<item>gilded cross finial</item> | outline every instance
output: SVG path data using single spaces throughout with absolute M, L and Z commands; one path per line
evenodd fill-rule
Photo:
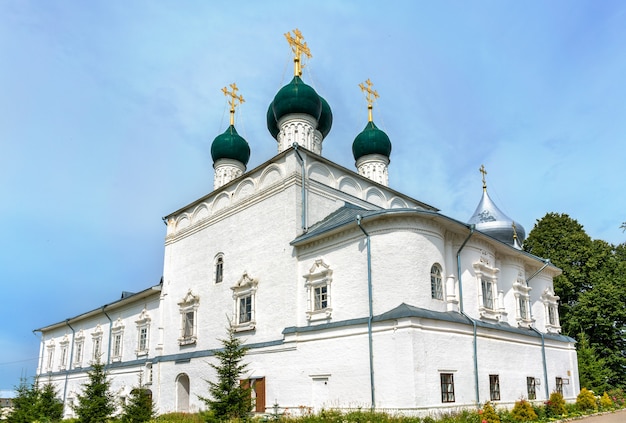
M 230 125 L 234 127 L 234 120 L 235 108 L 239 105 L 245 101 L 242 95 L 237 95 L 238 89 L 235 82 L 229 85 L 233 91 L 228 91 L 227 87 L 221 88 L 225 96 L 230 96 L 231 97 L 228 101 L 230 108 Z
M 294 37 L 289 32 L 284 34 L 287 40 L 291 47 L 294 54 L 294 76 L 301 76 L 302 72 L 301 55 L 305 54 L 307 58 L 311 58 L 312 56 L 306 42 L 304 42 L 301 32 L 297 29 L 293 30 Z
M 373 121 L 373 101 L 379 97 L 377 91 L 373 90 L 372 87 L 373 84 L 369 78 L 363 83 L 358 84 L 362 92 L 366 92 L 366 97 L 368 104 L 368 121 L 371 122 Z
M 512 222 L 513 238 L 516 239 L 518 238 L 516 229 L 516 225 L 515 222 Z
M 487 188 L 485 176 L 487 173 L 487 172 L 483 164 L 481 164 L 481 166 L 479 170 L 482 174 L 483 189 L 485 192 Z

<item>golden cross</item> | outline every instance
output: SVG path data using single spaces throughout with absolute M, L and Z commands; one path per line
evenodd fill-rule
M 513 238 L 516 239 L 517 239 L 517 235 L 516 226 L 515 222 L 512 222 Z
M 485 174 L 486 176 L 487 172 L 483 164 L 481 164 L 481 166 L 479 170 L 482 174 L 483 190 L 487 191 L 486 190 L 487 186 L 486 183 Z
M 368 121 L 371 122 L 373 121 L 373 111 L 372 113 L 373 105 L 373 101 L 379 97 L 377 91 L 371 89 L 373 84 L 369 78 L 365 81 L 366 87 L 363 82 L 359 84 L 361 91 L 366 92 L 366 98 L 368 102 Z
M 302 54 L 306 55 L 308 59 L 312 57 L 312 56 L 306 42 L 304 42 L 301 32 L 296 28 L 293 32 L 295 36 L 294 38 L 289 32 L 284 34 L 287 40 L 291 47 L 294 54 L 294 72 L 295 76 L 302 76 L 302 68 L 300 60 Z
M 235 107 L 239 105 L 245 101 L 242 95 L 237 95 L 236 93 L 238 89 L 235 82 L 229 85 L 233 89 L 229 92 L 227 87 L 221 88 L 225 96 L 229 96 L 231 97 L 228 101 L 230 108 L 230 125 L 234 127 L 234 121 Z

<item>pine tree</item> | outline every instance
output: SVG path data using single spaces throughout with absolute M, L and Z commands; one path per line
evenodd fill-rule
M 123 405 L 123 413 L 121 419 L 123 423 L 141 423 L 146 422 L 156 417 L 156 413 L 154 409 L 154 404 L 152 400 L 152 396 L 149 390 L 145 389 L 140 378 L 138 386 L 132 389 L 129 397 L 127 403 Z
M 105 423 L 112 415 L 115 410 L 114 396 L 110 391 L 110 381 L 105 370 L 104 364 L 99 361 L 92 364 L 92 367 L 88 374 L 89 381 L 83 385 L 83 393 L 77 396 L 78 404 L 73 408 L 81 423 Z
M 247 352 L 247 348 L 242 345 L 241 339 L 235 337 L 234 328 L 229 324 L 228 331 L 228 338 L 220 340 L 224 348 L 215 353 L 218 363 L 210 363 L 211 367 L 217 371 L 217 381 L 207 381 L 211 398 L 199 397 L 209 408 L 216 419 L 223 420 L 237 418 L 245 418 L 251 410 L 250 389 L 247 385 L 241 383 L 240 378 L 248 366 L 242 362 Z

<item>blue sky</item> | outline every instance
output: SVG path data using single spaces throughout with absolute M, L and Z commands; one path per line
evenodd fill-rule
M 34 376 L 40 342 L 32 330 L 117 300 L 123 290 L 137 291 L 157 283 L 161 277 L 165 227 L 160 218 L 213 190 L 210 144 L 228 126 L 228 109 L 221 88 L 235 81 L 246 101 L 238 111 L 236 129 L 251 144 L 250 170 L 276 154 L 276 143 L 265 128 L 265 113 L 272 98 L 292 75 L 292 55 L 282 34 L 300 28 L 312 53 L 302 76 L 333 108 L 334 125 L 324 144 L 323 156 L 354 170 L 350 144 L 368 120 L 365 100 L 357 85 L 370 77 L 380 96 L 374 108 L 374 121 L 393 141 L 389 185 L 460 220 L 468 220 L 482 194 L 480 164 L 487 168 L 489 193 L 500 208 L 530 231 L 536 221 L 549 212 L 566 213 L 581 222 L 591 237 L 622 244 L 626 236 L 618 227 L 626 218 L 626 3 L 618 1 L 390 1 L 287 1 L 47 1 L 7 0 L 0 2 L 0 204 L 5 224 L 0 252 L 0 389 L 11 389 L 22 375 Z

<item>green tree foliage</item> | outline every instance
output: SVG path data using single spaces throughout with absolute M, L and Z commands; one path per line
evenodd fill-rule
M 602 392 L 608 385 L 614 387 L 626 387 L 626 340 L 624 336 L 626 324 L 626 245 L 622 244 L 616 247 L 601 240 L 592 240 L 577 221 L 565 214 L 549 213 L 538 221 L 524 244 L 524 249 L 533 254 L 550 260 L 563 270 L 563 274 L 554 279 L 555 292 L 561 299 L 560 315 L 562 328 L 564 334 L 580 339 L 580 332 L 585 334 L 588 345 L 582 345 L 581 382 Z
M 154 409 L 154 405 L 151 392 L 143 386 L 140 379 L 139 386 L 132 389 L 129 397 L 127 403 L 123 405 L 123 413 L 120 420 L 124 423 L 140 423 L 147 422 L 156 417 L 156 413 Z
M 242 345 L 242 340 L 236 337 L 233 327 L 229 324 L 228 331 L 228 338 L 219 340 L 224 348 L 215 353 L 217 364 L 210 363 L 211 367 L 216 371 L 217 381 L 208 381 L 210 398 L 198 396 L 209 408 L 215 418 L 219 420 L 224 420 L 240 418 L 245 418 L 251 410 L 250 389 L 247 385 L 241 383 L 240 378 L 247 366 L 243 361 L 248 349 Z
M 58 395 L 54 387 L 51 383 L 46 383 L 41 387 L 35 382 L 29 385 L 23 378 L 19 385 L 16 389 L 17 395 L 14 399 L 13 404 L 13 409 L 6 420 L 10 423 L 29 423 L 34 421 L 45 422 L 56 422 L 61 420 L 63 416 L 63 404 Z
M 579 341 L 577 348 L 580 386 L 596 392 L 603 392 L 609 389 L 609 384 L 608 382 L 611 378 L 612 372 L 606 365 L 605 360 L 599 357 L 594 348 L 590 346 L 587 336 L 583 333 L 578 334 Z
M 88 382 L 83 385 L 83 390 L 82 394 L 77 395 L 77 403 L 74 408 L 75 413 L 81 423 L 104 423 L 111 417 L 115 410 L 115 400 L 113 395 L 110 391 L 110 380 L 103 364 L 99 361 L 94 363 L 88 373 Z
M 566 403 L 564 399 L 562 394 L 557 392 L 551 392 L 549 399 L 545 406 L 547 416 L 551 418 L 555 417 L 559 417 L 566 413 Z

